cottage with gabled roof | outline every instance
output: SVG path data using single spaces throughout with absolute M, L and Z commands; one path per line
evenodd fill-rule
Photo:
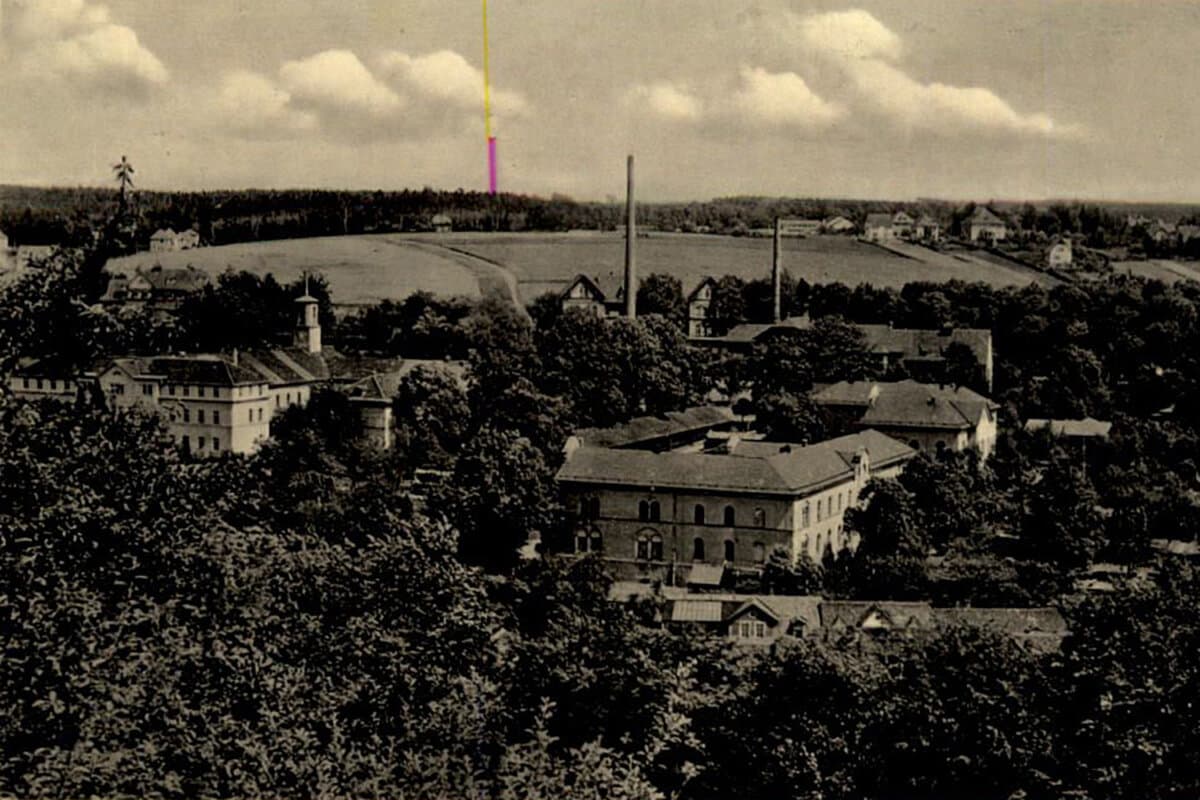
M 582 446 L 570 451 L 556 478 L 567 507 L 576 511 L 576 534 L 568 549 L 580 554 L 599 551 L 603 558 L 634 573 L 668 565 L 698 563 L 721 564 L 737 568 L 761 568 L 770 552 L 780 547 L 794 559 L 806 557 L 816 561 L 857 545 L 844 531 L 843 514 L 858 502 L 859 493 L 869 479 L 895 476 L 915 453 L 909 447 L 874 430 L 865 431 L 807 446 L 762 442 L 739 442 L 725 454 L 621 450 Z
M 977 206 L 972 214 L 965 223 L 967 236 L 970 241 L 996 242 L 1005 240 L 1008 235 L 1008 228 L 1006 222 L 985 206 Z
M 897 234 L 893 224 L 893 216 L 885 213 L 872 213 L 867 215 L 863 228 L 863 238 L 872 242 L 885 242 L 896 238 Z
M 967 388 L 927 384 L 906 380 L 897 382 L 845 381 L 818 389 L 812 396 L 815 402 L 858 428 L 878 430 L 906 442 L 915 450 L 960 452 L 969 448 L 977 450 L 981 459 L 986 459 L 994 449 L 997 432 L 997 403 Z
M 713 332 L 710 319 L 710 311 L 717 283 L 716 279 L 711 276 L 704 276 L 686 295 L 686 302 L 688 318 L 688 337 L 705 337 L 712 336 Z
M 581 273 L 575 277 L 559 295 L 561 307 L 564 313 L 573 309 L 583 309 L 588 313 L 599 317 L 618 316 L 623 313 L 625 295 L 622 277 L 609 272 L 606 276 L 589 276 Z

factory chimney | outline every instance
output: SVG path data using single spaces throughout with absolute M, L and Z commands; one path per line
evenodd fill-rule
M 625 285 L 625 313 L 628 318 L 632 319 L 636 317 L 636 298 L 638 285 L 635 256 L 636 226 L 636 210 L 634 196 L 634 155 L 629 155 L 627 159 L 627 191 L 626 214 L 625 271 L 624 281 Z
M 780 219 L 776 217 L 774 227 L 772 269 L 771 274 L 773 303 L 773 321 L 777 323 L 781 322 L 781 228 Z

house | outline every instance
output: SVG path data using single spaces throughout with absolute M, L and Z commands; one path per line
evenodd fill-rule
M 941 238 L 941 226 L 939 222 L 928 214 L 923 214 L 913 227 L 913 236 L 919 240 L 931 242 L 938 242 Z
M 706 275 L 687 295 L 686 300 L 688 319 L 688 337 L 705 337 L 713 335 L 709 315 L 717 282 L 715 278 Z
M 34 400 L 48 397 L 68 402 L 89 388 L 98 391 L 108 408 L 117 409 L 135 406 L 160 412 L 174 441 L 195 455 L 218 455 L 225 452 L 250 453 L 268 436 L 271 418 L 292 405 L 306 405 L 314 386 L 328 381 L 329 371 L 322 356 L 316 299 L 306 295 L 297 300 L 298 313 L 292 348 L 267 348 L 225 355 L 202 354 L 111 358 L 89 369 L 79 370 L 63 364 L 40 362 L 20 366 L 9 379 L 10 390 L 20 399 Z
M 678 564 L 707 563 L 746 569 L 760 569 L 770 552 L 780 547 L 794 559 L 806 556 L 815 562 L 857 545 L 843 531 L 843 514 L 857 503 L 860 491 L 871 478 L 895 477 L 914 453 L 909 447 L 876 431 L 868 430 L 807 446 L 760 442 L 740 442 L 727 453 L 663 452 L 578 446 L 570 449 L 556 477 L 566 507 L 575 513 L 575 535 L 567 550 L 579 554 L 598 552 L 622 578 L 675 569 Z
M 1064 237 L 1051 246 L 1048 252 L 1047 259 L 1049 267 L 1054 268 L 1068 268 L 1072 266 L 1073 261 L 1072 240 L 1068 237 Z
M 188 297 L 198 293 L 211 283 L 207 273 L 190 265 L 183 268 L 167 268 L 157 265 L 149 269 L 136 268 L 132 275 L 116 274 L 110 276 L 105 294 L 100 298 L 100 303 L 128 305 L 138 307 L 147 305 L 166 308 L 178 307 Z
M 890 325 L 874 324 L 861 324 L 857 326 L 862 333 L 867 350 L 876 358 L 879 368 L 885 373 L 895 365 L 902 365 L 910 376 L 929 382 L 937 382 L 943 379 L 945 372 L 945 355 L 950 346 L 957 344 L 967 347 L 975 357 L 983 371 L 985 382 L 990 391 L 994 374 L 994 356 L 991 330 L 966 328 L 916 329 L 895 328 Z
M 822 225 L 824 232 L 832 234 L 844 234 L 853 233 L 857 227 L 854 222 L 843 216 L 835 216 L 824 221 Z
M 1185 244 L 1193 239 L 1200 238 L 1200 225 L 1190 224 L 1179 224 L 1176 229 L 1180 244 Z
M 892 634 L 910 635 L 914 633 L 930 630 L 934 626 L 933 609 L 927 601 L 870 601 L 824 600 L 819 605 L 821 633 L 827 637 L 849 634 L 868 634 L 874 636 Z
M 440 213 L 433 216 L 430 223 L 434 232 L 439 233 L 448 233 L 452 232 L 453 226 L 452 219 L 444 213 Z
M 393 402 L 399 386 L 399 374 L 394 373 L 371 375 L 351 385 L 347 391 L 350 403 L 358 412 L 364 438 L 380 450 L 391 450 L 393 443 Z
M 992 243 L 1005 240 L 1008 234 L 1008 229 L 1006 223 L 988 208 L 984 206 L 977 206 L 972 214 L 965 223 L 968 239 L 972 242 L 982 241 L 986 243 Z
M 159 229 L 150 237 L 150 252 L 170 252 L 180 249 L 177 235 L 172 229 Z
M 623 277 L 610 272 L 607 276 L 590 277 L 582 274 L 576 276 L 559 295 L 561 307 L 564 313 L 577 308 L 583 309 L 588 313 L 599 317 L 618 316 L 623 313 L 625 293 L 623 281 Z
M 799 596 L 725 593 L 697 594 L 665 586 L 661 590 L 665 605 L 664 620 L 670 628 L 700 628 L 728 639 L 736 645 L 752 647 L 769 646 L 785 636 L 800 637 L 819 633 L 821 598 L 816 596 Z
M 1173 240 L 1177 234 L 1177 229 L 1175 224 L 1165 222 L 1161 219 L 1156 219 L 1150 227 L 1148 232 L 1153 240 L 1157 243 L 1161 244 Z
M 876 430 L 907 443 L 914 450 L 953 451 L 976 450 L 982 459 L 986 459 L 994 449 L 997 431 L 996 403 L 968 388 L 926 384 L 906 380 L 897 382 L 845 381 L 827 386 L 814 393 L 812 400 L 855 428 Z
M 867 215 L 863 228 L 863 237 L 868 241 L 879 243 L 892 240 L 897 235 L 893 225 L 893 219 L 891 215 L 884 213 L 873 213 Z
M 711 432 L 728 430 L 735 420 L 735 414 L 726 406 L 698 406 L 679 411 L 671 411 L 659 416 L 647 416 L 634 418 L 624 424 L 608 428 L 587 428 L 576 431 L 566 446 L 571 448 L 585 445 L 595 447 L 647 450 L 653 452 L 662 452 L 692 445 L 701 445 Z
M 892 226 L 893 236 L 900 238 L 909 238 L 913 233 L 915 221 L 910 215 L 903 211 L 899 211 L 893 214 L 891 222 Z
M 192 229 L 188 229 L 178 233 L 176 237 L 176 245 L 179 250 L 195 249 L 201 245 L 201 241 L 199 233 Z

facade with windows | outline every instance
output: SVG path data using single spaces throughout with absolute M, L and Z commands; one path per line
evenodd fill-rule
M 894 476 L 915 453 L 903 444 L 872 430 L 805 447 L 763 442 L 739 442 L 726 454 L 633 451 L 580 447 L 571 452 L 556 477 L 568 508 L 576 514 L 570 550 L 578 554 L 598 553 L 607 560 L 629 562 L 645 566 L 678 563 L 705 563 L 747 568 L 761 568 L 773 550 L 781 548 L 795 560 L 804 556 L 818 562 L 856 545 L 844 532 L 843 513 L 857 504 L 860 492 L 870 478 Z

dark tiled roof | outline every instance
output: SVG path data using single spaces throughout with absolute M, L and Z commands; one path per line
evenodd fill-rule
M 670 620 L 697 622 L 729 622 L 752 607 L 760 609 L 778 622 L 800 621 L 807 630 L 816 630 L 820 624 L 819 606 L 823 603 L 819 596 L 718 593 L 695 594 L 671 587 L 663 587 L 663 596 L 672 604 Z
M 844 382 L 827 387 L 814 395 L 814 401 L 828 405 L 861 404 L 861 398 L 866 397 L 871 400 L 859 422 L 865 426 L 927 428 L 967 430 L 974 427 L 984 412 L 997 407 L 992 401 L 965 387 L 953 387 L 919 383 L 911 380 L 895 382 Z
M 985 206 L 977 206 L 968 221 L 970 224 L 991 225 L 1005 225 L 1004 220 L 999 217 Z
M 886 629 L 930 628 L 933 618 L 933 610 L 929 603 L 921 601 L 911 602 L 889 601 L 823 601 L 820 605 L 821 627 L 826 628 L 848 628 L 881 627 Z
M 940 357 L 950 344 L 959 343 L 969 347 L 981 365 L 985 364 L 991 338 L 991 331 L 987 329 L 955 328 L 944 332 L 939 330 L 894 328 L 888 325 L 876 324 L 863 324 L 856 326 L 862 331 L 868 351 L 878 353 L 897 354 L 903 358 L 915 358 L 931 356 Z
M 139 268 L 136 272 L 149 283 L 154 291 L 161 291 L 193 292 L 201 290 L 210 283 L 209 274 L 191 265 L 181 268 L 164 268 L 158 265 L 147 270 Z
M 798 495 L 853 478 L 854 454 L 864 448 L 873 460 L 873 449 L 886 451 L 892 461 L 912 456 L 914 451 L 875 431 L 866 431 L 767 456 L 719 455 L 715 454 L 618 450 L 584 446 L 573 452 L 556 476 L 558 481 L 631 486 L 674 487 L 736 492 Z
M 576 435 L 587 445 L 601 447 L 622 447 L 681 433 L 705 431 L 731 422 L 735 417 L 730 409 L 722 406 L 699 406 L 658 416 L 637 417 L 622 425 L 609 428 L 588 428 L 577 431 Z
M 264 377 L 256 371 L 242 364 L 235 365 L 222 356 L 170 356 L 146 358 L 119 358 L 112 361 L 128 370 L 139 370 L 133 374 L 161 375 L 169 383 L 185 383 L 227 386 L 264 383 Z
M 881 227 L 891 227 L 893 223 L 892 215 L 885 213 L 872 213 L 867 215 L 864 228 Z
M 331 371 L 321 353 L 309 353 L 302 348 L 263 348 L 245 352 L 239 359 L 248 367 L 258 372 L 272 385 L 311 384 L 329 380 Z

